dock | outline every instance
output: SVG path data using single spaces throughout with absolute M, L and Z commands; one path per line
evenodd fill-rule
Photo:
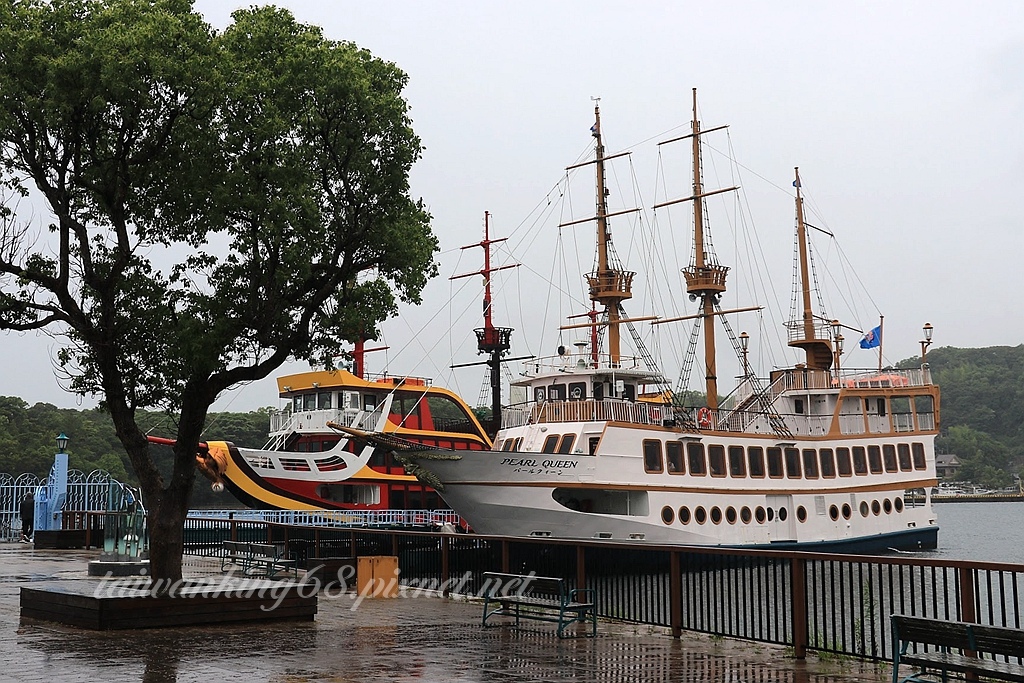
M 358 600 L 354 594 L 322 594 L 314 621 L 97 632 L 20 617 L 19 596 L 22 586 L 43 586 L 50 582 L 98 582 L 87 574 L 87 562 L 98 557 L 98 550 L 38 550 L 27 544 L 0 544 L 0 656 L 6 681 L 145 681 L 149 682 L 286 681 L 595 681 L 610 682 L 731 680 L 798 683 L 881 683 L 892 679 L 885 665 L 843 657 L 810 655 L 799 661 L 790 648 L 690 633 L 674 640 L 669 629 L 600 619 L 597 638 L 558 639 L 548 624 L 532 625 L 519 631 L 508 626 L 481 628 L 481 602 L 420 592 L 414 597 Z M 188 557 L 186 574 L 192 578 L 219 576 L 219 564 L 209 559 Z

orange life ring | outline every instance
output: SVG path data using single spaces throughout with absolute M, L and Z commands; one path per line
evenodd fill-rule
M 711 414 L 711 410 L 707 407 L 701 407 L 697 412 L 697 417 L 698 425 L 702 428 L 710 428 L 712 423 Z

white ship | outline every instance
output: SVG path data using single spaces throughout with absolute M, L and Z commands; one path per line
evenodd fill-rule
M 751 308 L 725 310 L 719 305 L 729 268 L 718 263 L 705 222 L 705 197 L 728 190 L 704 190 L 701 169 L 700 138 L 715 129 L 701 130 L 694 91 L 692 132 L 682 137 L 693 145 L 693 185 L 691 195 L 658 206 L 690 200 L 694 211 L 694 246 L 689 266 L 683 270 L 688 295 L 698 312 L 680 319 L 696 320 L 691 347 L 703 336 L 706 406 L 683 408 L 649 357 L 626 357 L 620 351 L 620 328 L 641 319 L 629 319 L 621 303 L 631 298 L 634 273 L 623 269 L 612 247 L 605 187 L 605 160 L 599 108 L 595 107 L 595 149 L 597 253 L 595 269 L 586 276 L 591 299 L 604 312 L 593 324 L 592 342 L 552 357 L 527 361 L 515 385 L 527 389 L 528 403 L 505 408 L 493 451 L 422 452 L 411 445 L 406 454 L 477 533 L 668 544 L 787 547 L 858 550 L 935 548 L 939 529 L 929 494 L 936 481 L 933 441 L 938 431 L 939 392 L 923 359 L 932 328 L 926 324 L 920 368 L 897 370 L 841 370 L 843 325 L 812 309 L 807 240 L 798 172 L 796 182 L 799 312 L 786 324 L 789 345 L 804 352 L 805 362 L 758 377 L 747 364 L 747 334 L 734 335 L 726 317 Z M 726 407 L 719 405 L 715 348 L 716 325 L 723 327 L 742 357 L 742 376 Z

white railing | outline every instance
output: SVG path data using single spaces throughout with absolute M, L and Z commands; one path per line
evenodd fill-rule
M 502 413 L 502 427 L 514 427 L 534 423 L 580 422 L 607 421 L 652 425 L 659 425 L 672 416 L 669 407 L 656 404 L 609 399 L 602 400 L 557 401 L 505 408 Z
M 238 510 L 190 510 L 187 516 L 195 518 L 262 522 L 296 526 L 310 526 L 334 528 L 363 527 L 439 527 L 446 524 L 458 526 L 462 521 L 459 515 L 452 510 L 366 510 L 362 511 L 336 510 L 312 511 L 288 510 L 260 510 L 240 509 Z
M 611 371 L 618 370 L 647 370 L 642 357 L 620 357 L 617 363 L 612 364 L 610 354 L 599 354 L 595 365 L 593 356 L 589 353 L 579 354 L 570 352 L 563 355 L 536 358 L 523 362 L 522 376 L 530 377 L 558 372 L 564 372 L 575 369 L 598 369 Z

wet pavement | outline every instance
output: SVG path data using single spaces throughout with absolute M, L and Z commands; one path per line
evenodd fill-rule
M 149 683 L 238 681 L 288 683 L 380 681 L 493 682 L 560 681 L 616 683 L 714 681 L 773 683 L 881 683 L 890 679 L 887 667 L 843 658 L 795 660 L 785 648 L 685 633 L 676 641 L 663 629 L 600 621 L 597 638 L 557 639 L 553 625 L 538 622 L 523 630 L 480 627 L 481 603 L 430 596 L 357 601 L 348 595 L 321 597 L 315 621 L 120 631 L 89 631 L 19 617 L 20 586 L 50 581 L 98 582 L 87 576 L 87 561 L 98 556 L 96 551 L 38 550 L 26 544 L 0 544 L 0 681 L 145 681 Z M 188 576 L 220 576 L 217 562 L 189 558 Z

